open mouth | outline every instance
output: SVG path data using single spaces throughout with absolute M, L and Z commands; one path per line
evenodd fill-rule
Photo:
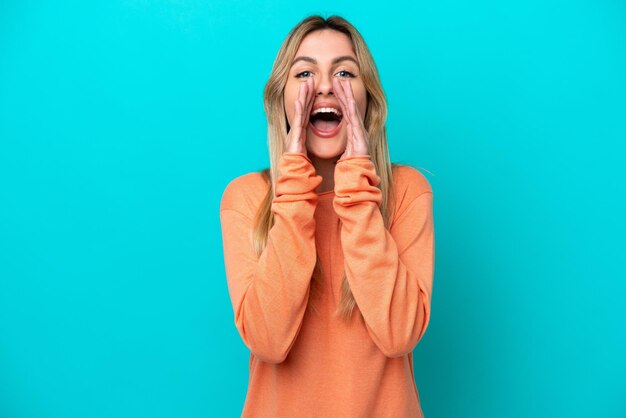
M 329 107 L 317 108 L 312 112 L 309 120 L 309 124 L 316 135 L 323 137 L 330 137 L 335 135 L 338 133 L 343 117 L 342 113 L 337 109 Z

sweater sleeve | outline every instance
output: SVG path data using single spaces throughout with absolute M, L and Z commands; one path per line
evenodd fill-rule
M 377 186 L 381 181 L 369 156 L 352 156 L 338 161 L 335 170 L 335 189 L 334 208 L 342 223 L 340 235 L 347 279 L 367 330 L 374 342 L 387 357 L 399 357 L 412 351 L 425 333 L 430 317 L 430 306 L 434 268 L 434 227 L 432 207 L 433 196 L 430 184 L 424 179 L 425 188 L 407 203 L 395 218 L 390 231 L 386 228 L 379 208 L 382 200 L 382 192 Z
M 253 354 L 263 361 L 271 363 L 279 363 L 285 360 L 299 332 L 308 301 L 309 287 L 316 259 L 314 214 L 318 197 L 315 190 L 322 181 L 321 176 L 316 176 L 314 167 L 308 157 L 301 153 L 284 153 L 279 162 L 279 176 L 271 206 L 275 221 L 269 232 L 267 244 L 258 258 L 253 246 L 252 233 L 257 208 L 245 203 L 249 198 L 249 193 L 236 181 L 231 182 L 224 191 L 220 207 L 220 216 L 225 264 L 229 293 L 233 307 L 236 327 L 243 341 Z

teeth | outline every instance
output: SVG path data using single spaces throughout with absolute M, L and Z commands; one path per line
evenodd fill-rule
M 319 108 L 314 110 L 311 114 L 311 116 L 321 112 L 328 113 L 334 113 L 339 116 L 342 116 L 342 114 L 338 109 L 329 107 L 322 107 L 324 108 Z

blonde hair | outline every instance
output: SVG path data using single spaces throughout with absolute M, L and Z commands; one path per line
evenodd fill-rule
M 284 91 L 292 61 L 303 39 L 311 32 L 324 29 L 336 30 L 347 35 L 352 42 L 359 66 L 361 77 L 367 92 L 367 106 L 364 119 L 364 125 L 369 135 L 369 151 L 371 159 L 381 180 L 378 186 L 382 193 L 381 212 L 387 229 L 392 218 L 393 201 L 394 196 L 392 170 L 396 165 L 390 163 L 385 125 L 387 114 L 387 106 L 386 99 L 373 58 L 361 34 L 346 20 L 338 16 L 331 16 L 326 19 L 315 14 L 304 19 L 290 31 L 277 54 L 271 73 L 264 90 L 264 106 L 268 123 L 268 143 L 270 159 L 270 168 L 260 171 L 270 186 L 257 212 L 253 234 L 253 241 L 257 256 L 261 254 L 267 243 L 268 233 L 274 223 L 274 219 L 271 207 L 278 175 L 278 163 L 285 149 L 285 141 L 288 131 L 288 123 L 285 112 Z M 344 272 L 342 283 L 342 295 L 335 314 L 349 321 L 357 305 Z M 309 298 L 309 306 L 315 310 L 310 298 L 319 292 L 322 271 L 318 255 L 312 277 Z

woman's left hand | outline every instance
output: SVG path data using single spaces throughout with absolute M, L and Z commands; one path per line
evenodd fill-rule
M 355 155 L 369 155 L 369 136 L 367 131 L 364 126 L 364 122 L 358 108 L 352 92 L 351 84 L 349 80 L 344 80 L 341 82 L 336 78 L 333 77 L 333 86 L 342 108 L 343 117 L 347 130 L 347 143 L 345 151 L 339 159 Z

